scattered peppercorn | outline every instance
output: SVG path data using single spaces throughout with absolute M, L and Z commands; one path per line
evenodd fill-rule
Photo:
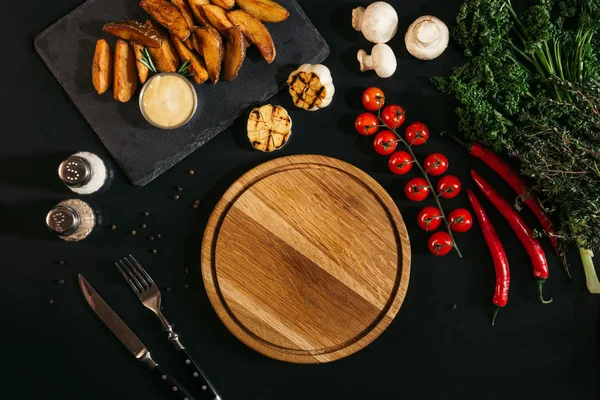
M 189 274 L 189 270 L 187 267 L 185 270 L 185 274 Z
M 190 170 L 189 171 L 189 175 L 194 175 L 195 173 L 196 172 L 192 169 Z
M 180 196 L 178 195 L 173 195 L 173 199 L 175 200 L 179 200 L 180 198 Z
M 195 199 L 194 204 L 198 204 L 196 205 L 200 204 L 200 200 L 196 200 Z
M 50 298 L 49 300 L 48 298 L 48 303 L 50 304 L 54 304 L 54 299 Z
M 113 230 L 113 231 L 117 229 L 117 226 L 115 225 L 111 225 L 111 230 Z
M 452 310 L 456 310 L 457 309 L 457 305 L 456 304 L 452 304 L 451 306 Z
M 167 287 L 166 290 L 167 292 L 171 292 L 172 288 L 171 290 L 171 287 Z
M 152 249 L 152 253 L 155 254 L 157 254 L 158 250 L 156 249 Z
M 147 211 L 142 214 L 145 216 L 149 216 L 150 214 L 150 212 L 147 212 Z
M 137 233 L 137 231 L 135 230 L 131 230 L 130 234 L 131 232 L 131 235 L 136 235 Z
M 56 282 L 60 285 L 61 285 L 65 283 L 65 280 L 64 279 L 60 279 Z
M 147 224 L 143 224 L 142 223 L 141 228 L 146 229 L 147 228 Z
M 189 284 L 184 284 L 184 288 L 187 289 L 189 288 Z
M 183 187 L 181 186 L 179 186 L 175 189 L 178 191 L 183 191 Z
M 60 265 L 64 265 L 65 263 L 65 261 L 63 260 L 59 260 L 56 262 Z
M 161 238 L 161 234 L 157 234 L 155 235 L 157 239 L 160 239 Z
M 194 204 L 191 206 L 195 209 L 199 208 L 198 207 L 198 204 Z
M 153 236 L 149 236 L 148 239 L 152 241 L 153 240 L 156 238 Z

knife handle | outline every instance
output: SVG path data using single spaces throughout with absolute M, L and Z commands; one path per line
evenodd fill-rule
M 210 381 L 206 374 L 195 360 L 185 348 L 181 348 L 178 352 L 190 374 L 197 383 L 201 390 L 200 398 L 203 400 L 221 400 L 215 388 Z
M 156 365 L 152 370 L 154 373 L 173 394 L 177 398 L 181 400 L 197 400 L 189 391 L 176 380 L 164 371 L 160 365 Z

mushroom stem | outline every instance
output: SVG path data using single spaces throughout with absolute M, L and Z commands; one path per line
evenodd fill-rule
M 359 50 L 357 56 L 360 66 L 360 71 L 362 72 L 369 71 L 374 69 L 372 56 L 367 54 L 364 50 Z
M 352 15 L 352 27 L 357 31 L 361 31 L 362 20 L 365 10 L 365 8 L 361 6 L 354 9 L 353 8 Z

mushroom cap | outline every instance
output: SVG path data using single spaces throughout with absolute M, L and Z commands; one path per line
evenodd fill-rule
M 437 57 L 443 53 L 447 47 L 449 42 L 449 30 L 445 23 L 435 16 L 427 15 L 420 17 L 411 24 L 407 30 L 405 37 L 405 44 L 410 54 L 419 59 L 424 60 L 431 60 Z
M 379 77 L 383 78 L 387 78 L 393 75 L 397 67 L 397 61 L 394 53 L 392 49 L 386 44 L 376 44 L 372 49 L 371 53 L 373 68 Z
M 359 7 L 353 10 L 353 25 L 356 29 L 361 31 L 366 39 L 373 43 L 386 43 L 394 37 L 397 31 L 398 23 L 398 16 L 396 10 L 388 3 L 382 1 L 378 1 L 369 5 L 366 9 Z

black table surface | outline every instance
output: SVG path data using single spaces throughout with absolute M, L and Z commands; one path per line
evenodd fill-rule
M 181 381 L 189 384 L 183 367 L 151 313 L 142 308 L 113 266 L 114 261 L 131 252 L 144 264 L 164 291 L 164 309 L 192 352 L 220 390 L 223 399 L 415 399 L 483 398 L 596 399 L 600 396 L 600 364 L 598 323 L 600 298 L 586 293 L 582 268 L 575 249 L 569 255 L 575 281 L 568 281 L 547 240 L 542 241 L 550 262 L 550 278 L 544 291 L 555 300 L 550 306 L 536 303 L 530 260 L 507 224 L 486 200 L 484 205 L 504 244 L 511 264 L 512 284 L 508 306 L 499 313 L 496 326 L 489 326 L 494 277 L 491 259 L 478 227 L 456 237 L 465 257 L 461 259 L 454 253 L 438 259 L 426 251 L 427 235 L 416 227 L 416 215 L 423 205 L 408 202 L 402 194 L 406 177 L 393 176 L 387 169 L 387 160 L 372 151 L 372 138 L 359 137 L 352 128 L 362 90 L 374 84 L 385 90 L 389 101 L 405 106 L 408 122 L 422 120 L 435 132 L 456 130 L 455 104 L 429 84 L 429 77 L 447 73 L 462 60 L 460 51 L 452 46 L 435 61 L 422 62 L 412 58 L 403 46 L 403 31 L 418 16 L 431 13 L 451 23 L 461 1 L 392 1 L 400 16 L 399 33 L 390 43 L 399 60 L 396 75 L 386 80 L 358 70 L 356 51 L 371 46 L 350 26 L 351 9 L 360 4 L 340 1 L 305 0 L 300 3 L 332 48 L 325 64 L 331 69 L 337 91 L 329 108 L 311 113 L 295 108 L 285 90 L 270 100 L 289 109 L 295 128 L 289 145 L 279 152 L 267 155 L 249 148 L 243 118 L 143 189 L 132 186 L 114 165 L 105 149 L 34 50 L 34 36 L 80 4 L 81 0 L 16 0 L 0 2 L 1 73 L 4 96 L 0 184 L 0 240 L 2 277 L 0 291 L 2 352 L 1 397 L 5 399 L 169 399 L 169 395 L 144 366 L 137 362 L 102 324 L 84 302 L 76 282 L 77 273 L 83 273 L 148 346 L 158 361 Z M 404 304 L 390 327 L 368 347 L 350 357 L 325 365 L 300 365 L 278 362 L 252 351 L 227 331 L 209 304 L 200 275 L 200 245 L 205 223 L 216 201 L 236 178 L 252 167 L 278 156 L 304 153 L 327 155 L 352 163 L 377 179 L 397 202 L 409 229 L 413 253 L 410 284 Z M 114 181 L 106 192 L 83 198 L 101 210 L 103 223 L 94 236 L 74 245 L 50 236 L 43 223 L 46 212 L 61 200 L 74 196 L 57 181 L 56 166 L 66 155 L 81 150 L 94 151 L 115 167 Z M 417 149 L 419 157 L 438 150 L 450 158 L 450 171 L 471 189 L 468 168 L 475 168 L 507 198 L 515 195 L 495 173 L 448 139 L 434 135 L 430 143 Z M 443 203 L 449 209 L 468 205 L 465 194 Z M 537 226 L 530 212 L 522 212 L 530 226 Z M 177 186 L 183 186 L 180 200 L 171 199 Z M 159 233 L 162 239 L 150 241 L 147 236 Z M 195 199 L 201 200 L 198 210 L 191 207 Z

